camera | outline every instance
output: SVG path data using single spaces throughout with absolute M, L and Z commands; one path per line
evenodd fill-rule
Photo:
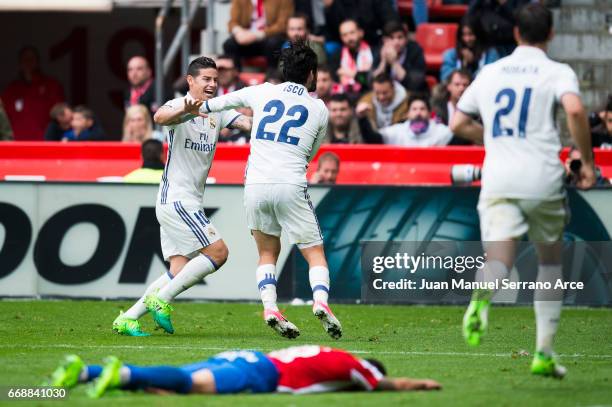
M 479 181 L 481 178 L 481 167 L 470 164 L 458 164 L 458 165 L 452 165 L 450 174 L 451 178 L 451 183 L 454 185 L 462 185 L 469 184 L 475 181 Z

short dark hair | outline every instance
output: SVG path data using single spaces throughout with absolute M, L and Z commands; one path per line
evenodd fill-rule
M 289 17 L 289 19 L 300 19 L 304 20 L 306 27 L 308 28 L 310 24 L 310 20 L 308 16 L 308 15 L 305 14 L 300 12 L 298 12 Z
M 345 18 L 345 19 L 341 21 L 338 27 L 338 29 L 343 24 L 348 22 L 352 22 L 356 25 L 358 29 L 362 29 L 362 28 L 357 19 L 348 17 L 350 18 Z
M 73 109 L 73 113 L 78 113 L 82 115 L 86 119 L 90 120 L 94 120 L 94 114 L 92 110 L 87 107 L 83 105 L 78 105 Z
M 452 71 L 448 77 L 447 82 L 450 83 L 454 75 L 458 75 L 467 78 L 471 83 L 472 77 L 471 73 L 468 70 L 464 69 L 456 69 Z
M 217 69 L 216 63 L 213 59 L 204 56 L 200 56 L 191 62 L 188 67 L 187 74 L 196 77 L 201 69 L 206 69 L 210 68 Z
M 340 159 L 338 155 L 336 153 L 327 151 L 329 152 L 322 153 L 318 160 L 317 169 L 321 169 L 320 168 L 323 162 L 327 161 L 331 161 L 335 162 L 337 167 L 339 168 L 340 164 Z
M 323 72 L 332 75 L 332 70 L 326 65 L 319 65 L 317 69 L 318 74 L 319 73 Z
M 553 25 L 553 19 L 551 11 L 544 6 L 538 3 L 530 3 L 520 8 L 516 14 L 516 23 L 521 39 L 530 44 L 536 44 L 546 42 L 550 35 Z
M 312 71 L 313 75 L 317 70 L 318 61 L 316 53 L 311 49 L 303 39 L 299 39 L 290 43 L 289 46 L 281 50 L 280 59 L 280 64 L 284 80 L 304 85 L 306 85 L 309 76 Z
M 282 82 L 282 75 L 278 69 L 271 68 L 267 70 L 265 75 L 264 82 L 268 82 L 275 81 Z
M 368 358 L 364 360 L 366 361 L 372 365 L 384 376 L 386 376 L 387 372 L 387 371 L 383 363 L 376 359 L 370 358 Z
M 50 118 L 53 120 L 57 120 L 58 117 L 63 115 L 66 109 L 70 109 L 70 107 L 67 103 L 61 102 L 53 105 L 50 111 Z
M 407 30 L 404 24 L 403 24 L 399 21 L 395 20 L 391 20 L 384 25 L 384 27 L 383 31 L 386 36 L 390 36 L 395 33 L 400 31 L 407 35 Z
M 153 139 L 147 139 L 142 143 L 141 148 L 141 154 L 143 161 L 148 162 L 161 163 L 161 156 L 163 149 L 163 144 L 159 140 Z
M 344 93 L 338 93 L 330 96 L 328 103 L 334 102 L 339 103 L 343 103 L 345 102 L 349 104 L 350 107 L 351 103 L 351 102 L 349 97 Z
M 431 106 L 429 100 L 425 95 L 419 94 L 413 94 L 409 97 L 408 102 L 408 106 L 409 110 L 411 106 L 415 101 L 420 101 L 424 102 L 428 110 L 431 111 Z
M 388 73 L 384 72 L 379 74 L 374 77 L 373 82 L 376 83 L 380 84 L 388 82 L 392 84 L 390 85 L 393 85 L 393 80 L 391 76 Z

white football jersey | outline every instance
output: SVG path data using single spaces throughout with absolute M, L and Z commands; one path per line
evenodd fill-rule
M 164 126 L 168 142 L 168 154 L 158 193 L 157 203 L 165 204 L 177 201 L 185 201 L 197 204 L 202 204 L 206 181 L 213 159 L 220 130 L 231 125 L 241 114 L 233 110 L 229 110 L 219 113 L 210 114 L 207 118 L 197 117 L 177 125 Z M 184 104 L 184 96 L 168 101 L 164 106 L 178 108 Z
M 535 47 L 519 46 L 511 55 L 484 67 L 460 99 L 457 109 L 468 114 L 480 114 L 484 125 L 484 140 L 486 155 L 483 167 L 481 197 L 494 198 L 540 199 L 544 200 L 557 199 L 564 196 L 562 177 L 565 172 L 559 158 L 561 145 L 556 124 L 555 110 L 563 95 L 567 93 L 579 94 L 577 77 L 569 66 L 549 59 L 543 51 Z
M 203 112 L 218 111 L 230 108 L 251 107 L 254 115 L 250 142 L 251 148 L 245 175 L 245 184 L 277 183 L 294 184 L 306 187 L 306 175 L 307 165 L 314 156 L 326 135 L 328 120 L 328 111 L 323 101 L 313 98 L 304 86 L 294 83 L 286 82 L 278 85 L 267 83 L 242 89 L 207 101 L 202 108 Z

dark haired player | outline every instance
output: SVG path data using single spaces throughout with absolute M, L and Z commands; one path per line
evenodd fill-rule
M 328 120 L 328 111 L 323 101 L 310 97 L 309 92 L 315 91 L 317 79 L 317 56 L 303 41 L 297 41 L 281 51 L 280 63 L 285 82 L 275 85 L 268 83 L 243 89 L 205 102 L 201 110 L 205 113 L 216 112 L 239 107 L 251 107 L 254 112 L 250 154 L 247 165 L 244 200 L 248 225 L 257 244 L 259 259 L 256 278 L 264 308 L 264 318 L 267 324 L 286 338 L 296 338 L 300 330 L 280 313 L 276 303 L 276 264 L 281 249 L 280 236 L 283 230 L 290 243 L 297 245 L 309 265 L 309 278 L 314 300 L 313 312 L 321 321 L 327 333 L 336 340 L 342 336 L 341 325 L 327 304 L 330 283 L 329 272 L 323 246 L 323 239 L 316 215 L 307 190 L 306 170 L 309 162 L 313 159 L 326 135 Z
M 563 279 L 560 242 L 567 219 L 566 198 L 563 183 L 564 169 L 559 159 L 560 143 L 554 112 L 557 104 L 561 104 L 567 114 L 568 128 L 582 156 L 582 164 L 577 184 L 581 188 L 590 188 L 595 180 L 587 116 L 581 101 L 576 75 L 568 65 L 555 62 L 546 56 L 547 44 L 552 37 L 552 13 L 541 4 L 528 4 L 518 11 L 516 18 L 515 37 L 519 45 L 511 55 L 485 67 L 461 97 L 451 123 L 453 133 L 478 140 L 484 139 L 486 155 L 482 173 L 482 186 L 478 206 L 482 238 L 488 257 L 485 267 L 476 273 L 477 280 L 488 283 L 507 278 L 514 261 L 515 242 L 526 233 L 535 244 L 539 256 L 538 281 L 554 283 Z M 553 354 L 553 341 L 558 327 L 564 294 L 562 289 L 534 290 L 534 305 L 537 331 L 536 350 L 531 367 L 532 374 L 562 378 L 567 370 L 557 362 Z M 477 345 L 486 331 L 489 306 L 494 290 L 475 290 L 463 321 L 463 333 L 469 345 Z M 485 129 L 470 118 L 472 114 L 481 116 Z
M 267 354 L 254 351 L 229 351 L 218 354 L 204 361 L 178 367 L 170 366 L 160 366 L 144 367 L 124 364 L 114 356 L 106 358 L 105 365 L 86 365 L 78 355 L 69 355 L 52 374 L 50 384 L 56 387 L 72 388 L 80 383 L 93 382 L 88 391 L 90 397 L 99 398 L 109 389 L 139 390 L 143 389 L 161 394 L 171 393 L 188 394 L 224 394 L 245 392 L 260 393 L 274 392 L 300 394 L 354 390 L 370 391 L 379 390 L 407 391 L 414 390 L 437 390 L 442 387 L 435 381 L 427 379 L 394 378 L 386 377 L 386 371 L 382 363 L 374 359 L 361 359 L 343 350 L 314 345 L 304 345 L 273 351 Z
M 198 57 L 190 63 L 186 77 L 189 87 L 187 95 L 169 101 L 158 109 L 154 117 L 155 122 L 163 126 L 169 143 L 167 159 L 158 194 L 156 206 L 156 215 L 160 225 L 160 237 L 164 259 L 170 262 L 170 271 L 156 279 L 146 290 L 143 296 L 126 312 L 119 315 L 113 323 L 113 329 L 118 333 L 131 336 L 147 336 L 142 332 L 138 319 L 149 310 L 158 325 L 170 334 L 174 332 L 170 316 L 172 309 L 169 303 L 178 295 L 221 267 L 227 259 L 228 250 L 219 232 L 205 215 L 203 209 L 203 197 L 206 180 L 212 163 L 220 130 L 225 127 L 238 128 L 244 131 L 251 131 L 251 119 L 232 110 L 206 117 L 198 112 L 203 102 L 214 96 L 217 89 L 217 69 L 214 61 L 206 57 Z

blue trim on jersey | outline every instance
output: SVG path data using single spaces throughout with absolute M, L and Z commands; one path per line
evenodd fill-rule
M 216 393 L 223 394 L 247 392 L 258 393 L 268 393 L 275 392 L 279 381 L 279 373 L 272 361 L 267 356 L 260 352 L 250 351 L 238 351 L 234 352 L 230 351 L 212 357 L 208 360 L 180 367 L 181 370 L 191 375 L 196 372 L 203 370 L 209 370 L 213 375 L 215 382 Z
M 172 280 L 174 277 L 170 271 L 168 271 L 170 270 L 166 271 L 167 276 Z
M 169 187 L 169 182 L 167 177 L 169 165 L 170 165 L 172 148 L 174 135 L 174 129 L 169 130 L 169 139 L 168 156 L 167 160 L 162 177 L 163 184 L 162 187 L 162 192 L 160 200 L 162 204 L 167 204 L 167 194 Z
M 304 194 L 305 198 L 307 201 L 309 206 L 313 213 L 317 226 L 320 238 L 323 239 L 323 237 L 322 233 L 316 212 L 314 207 L 307 192 L 307 187 L 305 187 L 304 190 Z
M 200 253 L 204 256 L 209 260 L 215 269 L 216 270 L 217 270 L 221 267 L 217 265 L 217 264 L 209 255 L 202 253 Z
M 313 293 L 318 290 L 322 290 L 328 293 L 329 293 L 329 288 L 323 285 L 317 285 L 311 289 Z
M 198 229 L 197 225 L 191 220 L 185 210 L 180 205 L 180 201 L 176 201 L 174 204 L 175 209 L 181 218 L 189 227 L 192 231 L 196 237 L 204 247 L 208 246 L 209 244 L 205 236 L 202 231 Z
M 226 128 L 230 128 L 231 125 L 241 116 L 243 115 L 241 114 L 236 115 L 231 121 L 230 119 L 230 122 L 224 127 Z
M 207 111 L 206 113 L 210 113 L 211 111 L 209 106 L 208 99 L 205 103 L 205 107 Z

